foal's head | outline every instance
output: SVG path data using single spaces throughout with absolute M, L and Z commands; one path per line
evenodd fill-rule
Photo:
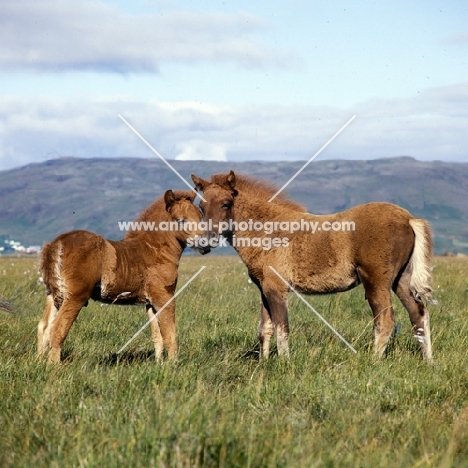
M 236 177 L 232 169 L 229 174 L 225 174 L 212 176 L 211 181 L 207 181 L 192 174 L 192 179 L 198 191 L 202 191 L 204 200 L 200 201 L 200 208 L 204 216 L 205 222 L 211 222 L 211 224 L 205 232 L 203 236 L 210 247 L 217 247 L 220 235 L 229 236 L 230 232 L 229 227 L 229 221 L 234 219 L 234 199 L 237 194 L 236 187 Z
M 194 239 L 203 234 L 201 227 L 202 215 L 199 209 L 193 203 L 196 194 L 191 191 L 177 191 L 167 190 L 164 195 L 164 200 L 166 209 L 173 221 L 177 222 L 178 226 L 177 230 L 174 230 L 175 237 L 182 243 L 186 244 L 190 239 Z M 198 251 L 203 254 L 210 252 L 209 247 L 199 247 L 198 244 L 195 244 Z

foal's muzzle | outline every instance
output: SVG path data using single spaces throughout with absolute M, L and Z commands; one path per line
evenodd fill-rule
M 201 246 L 197 247 L 197 250 L 200 254 L 204 255 L 210 253 L 211 249 L 211 248 L 209 245 L 205 247 Z

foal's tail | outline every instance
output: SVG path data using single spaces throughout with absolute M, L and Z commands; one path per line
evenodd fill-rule
M 437 300 L 433 297 L 433 291 L 431 275 L 432 243 L 432 238 L 430 228 L 427 222 L 422 219 L 410 219 L 409 222 L 415 234 L 415 239 L 413 251 L 409 264 L 411 274 L 410 283 L 410 289 L 415 299 L 420 302 L 424 300 L 433 304 L 437 304 Z
M 52 296 L 57 307 L 58 303 L 62 302 L 64 298 L 63 284 L 60 273 L 62 258 L 62 247 L 61 242 L 55 241 L 50 243 L 45 244 L 41 252 L 41 256 L 39 268 L 46 288 L 46 293 Z

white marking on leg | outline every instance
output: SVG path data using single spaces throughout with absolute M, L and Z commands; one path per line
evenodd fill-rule
M 375 336 L 374 343 L 374 353 L 378 358 L 382 358 L 385 352 L 387 343 L 383 340 L 381 334 L 376 327 L 374 332 Z
M 424 315 L 423 323 L 424 327 L 425 341 L 423 348 L 423 354 L 426 360 L 430 362 L 432 362 L 432 347 L 430 333 L 430 322 L 429 313 L 426 308 Z
M 58 313 L 58 309 L 56 308 L 54 302 L 49 313 L 48 321 L 43 334 L 42 345 L 44 353 L 45 352 L 50 348 L 51 328 L 53 323 L 56 318 Z M 53 301 L 52 296 L 49 300 Z
M 161 361 L 163 357 L 164 346 L 159 324 L 158 318 L 152 319 L 155 315 L 155 311 L 151 306 L 147 311 L 148 318 L 151 322 L 151 335 L 155 350 L 155 357 L 157 361 Z
M 258 331 L 259 340 L 260 344 L 260 359 L 266 359 L 269 357 L 270 345 L 271 336 L 273 335 L 273 325 L 270 319 L 266 320 L 267 321 L 260 320 Z
M 277 344 L 278 350 L 278 355 L 284 355 L 285 357 L 289 357 L 288 332 L 285 331 L 285 327 L 282 325 L 280 325 L 276 327 Z

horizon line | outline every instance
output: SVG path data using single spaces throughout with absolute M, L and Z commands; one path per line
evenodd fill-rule
M 131 159 L 145 161 L 155 159 L 150 157 L 132 156 L 94 156 L 88 157 L 68 155 L 43 160 L 30 162 L 20 165 L 2 169 L 0 167 L 0 172 L 5 172 L 22 168 L 33 165 L 40 165 L 48 163 L 52 161 L 93 160 L 129 160 Z M 316 160 L 316 163 L 337 162 L 359 162 L 376 161 L 398 159 L 404 159 L 424 163 L 466 164 L 468 164 L 468 161 L 432 159 L 419 159 L 413 156 L 407 155 L 398 155 L 394 156 L 383 156 L 372 158 L 344 158 L 322 159 Z M 280 159 L 271 161 L 264 159 L 246 159 L 237 161 L 235 160 L 205 160 L 201 159 L 185 160 L 166 158 L 171 161 L 179 163 L 194 163 L 192 162 L 212 164 L 214 163 L 233 164 L 259 163 L 261 164 L 284 163 L 292 164 L 307 161 L 307 159 L 296 159 L 292 160 Z

